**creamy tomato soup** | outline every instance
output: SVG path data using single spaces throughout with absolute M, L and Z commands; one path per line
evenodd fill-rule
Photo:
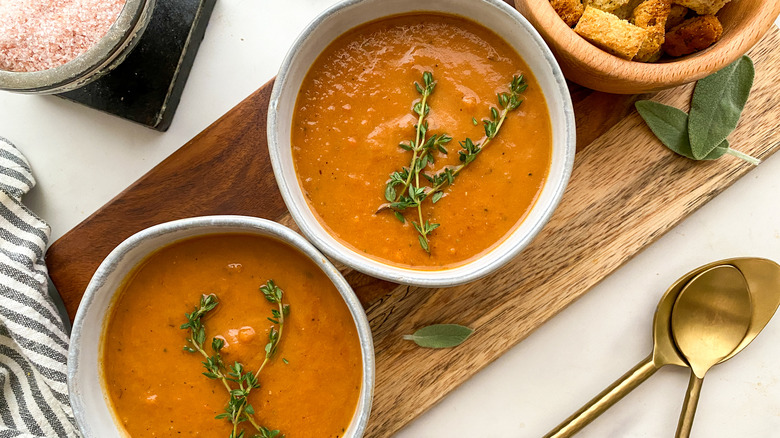
M 478 24 L 459 17 L 436 14 L 401 15 L 362 25 L 337 38 L 316 60 L 302 83 L 293 118 L 291 140 L 297 175 L 311 209 L 328 232 L 359 253 L 393 265 L 421 269 L 438 269 L 462 265 L 495 247 L 517 227 L 534 204 L 548 175 L 552 150 L 551 124 L 546 101 L 534 76 L 520 56 L 496 34 Z M 399 147 L 399 143 L 414 139 L 417 117 L 411 107 L 421 99 L 415 85 L 426 71 L 432 73 L 437 86 L 428 101 L 431 109 L 427 119 L 430 133 L 446 133 L 454 139 L 447 146 L 449 153 L 435 152 L 435 164 L 429 164 L 423 172 L 432 175 L 445 166 L 458 164 L 458 142 L 470 138 L 477 144 L 485 140 L 482 120 L 490 117 L 490 107 L 497 107 L 497 93 L 507 92 L 513 76 L 523 74 L 528 84 L 523 103 L 507 117 L 497 137 L 461 173 L 436 204 L 426 200 L 423 209 L 424 219 L 441 225 L 430 234 L 430 254 L 422 249 L 410 220 L 417 220 L 417 209 L 406 211 L 403 225 L 390 210 L 376 212 L 385 201 L 384 193 L 389 174 L 410 164 L 411 153 Z
M 203 356 L 183 350 L 188 333 L 179 327 L 187 321 L 184 312 L 192 312 L 203 294 L 216 294 L 220 304 L 202 319 L 206 330 L 206 350 L 211 354 L 212 337 L 221 336 L 227 342 L 221 354 L 226 364 L 241 362 L 247 370 L 256 370 L 264 360 L 272 306 L 258 289 L 271 278 L 284 292 L 283 301 L 290 306 L 277 352 L 259 375 L 260 387 L 250 392 L 249 401 L 255 409 L 254 421 L 272 430 L 279 429 L 287 438 L 306 437 L 340 438 L 351 422 L 358 401 L 362 378 L 361 349 L 352 316 L 338 291 L 325 274 L 307 257 L 285 244 L 266 237 L 238 234 L 226 234 L 192 238 L 170 245 L 151 255 L 127 279 L 114 303 L 104 331 L 102 350 L 103 382 L 118 421 L 131 437 L 228 437 L 233 429 L 228 420 L 214 418 L 224 411 L 229 396 L 222 382 L 204 377 Z M 253 436 L 254 429 L 246 427 L 247 436 Z

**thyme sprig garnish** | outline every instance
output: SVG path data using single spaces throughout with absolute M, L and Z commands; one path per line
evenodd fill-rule
M 479 153 L 497 136 L 509 113 L 518 108 L 523 101 L 522 94 L 528 87 L 523 75 L 514 76 L 509 85 L 509 91 L 497 94 L 498 107 L 490 107 L 490 118 L 482 120 L 486 137 L 478 144 L 469 138 L 459 142 L 460 147 L 459 156 L 460 164 L 453 166 L 446 166 L 436 174 L 430 175 L 422 172 L 428 165 L 434 163 L 433 152 L 437 150 L 444 154 L 448 153 L 444 145 L 453 139 L 446 134 L 432 135 L 426 140 L 428 125 L 426 118 L 431 108 L 427 102 L 436 85 L 430 72 L 424 72 L 423 77 L 423 86 L 415 81 L 415 88 L 422 96 L 421 100 L 413 105 L 413 110 L 418 116 L 415 140 L 398 145 L 403 149 L 413 153 L 410 166 L 392 173 L 386 184 L 385 197 L 388 202 L 380 206 L 377 213 L 390 208 L 398 220 L 404 223 L 403 211 L 409 208 L 416 208 L 419 222 L 411 221 L 418 234 L 418 239 L 421 247 L 430 254 L 429 234 L 441 225 L 427 220 L 423 221 L 422 202 L 429 197 L 434 204 L 441 200 L 444 195 L 443 190 L 454 182 L 456 176 L 467 166 L 474 161 Z M 427 186 L 420 186 L 420 174 L 431 184 Z M 472 122 L 477 125 L 476 118 L 472 118 Z M 395 188 L 401 184 L 401 191 Z
M 421 205 L 427 195 L 427 188 L 420 186 L 420 173 L 430 164 L 435 163 L 434 150 L 447 155 L 447 150 L 444 145 L 451 141 L 451 137 L 445 134 L 435 134 L 428 137 L 428 123 L 426 119 L 430 111 L 428 100 L 436 86 L 432 73 L 425 71 L 422 77 L 422 84 L 415 82 L 415 88 L 422 98 L 412 106 L 413 112 L 419 116 L 415 126 L 415 139 L 398 145 L 403 149 L 412 152 L 411 162 L 409 166 L 391 174 L 385 189 L 385 198 L 389 203 L 379 207 L 379 211 L 388 208 L 393 209 L 397 219 L 403 223 L 406 219 L 400 212 L 408 208 L 416 207 L 418 215 L 418 221 L 411 221 L 418 234 L 418 239 L 421 246 L 426 252 L 430 252 L 428 235 L 440 225 L 423 220 L 422 209 Z M 401 190 L 396 190 L 397 185 L 401 185 Z
M 272 316 L 267 319 L 275 325 L 269 330 L 269 340 L 265 347 L 265 356 L 263 361 L 255 372 L 245 370 L 244 365 L 237 361 L 228 367 L 224 362 L 220 352 L 225 346 L 224 338 L 218 337 L 212 338 L 211 348 L 214 354 L 209 355 L 203 347 L 206 339 L 205 328 L 202 319 L 219 304 L 217 296 L 213 294 L 201 296 L 199 304 L 192 313 L 184 313 L 188 321 L 179 327 L 188 331 L 187 344 L 183 350 L 192 353 L 200 353 L 205 359 L 202 363 L 206 371 L 201 373 L 208 378 L 221 381 L 229 395 L 228 402 L 223 413 L 218 414 L 215 418 L 228 420 L 233 427 L 229 438 L 244 438 L 245 430 L 238 431 L 239 425 L 244 422 L 250 423 L 257 433 L 252 434 L 252 438 L 283 438 L 279 430 L 272 430 L 258 424 L 253 417 L 255 410 L 247 399 L 252 390 L 261 387 L 257 377 L 276 352 L 282 336 L 285 318 L 289 313 L 289 305 L 283 303 L 283 290 L 276 285 L 272 279 L 259 288 L 266 300 L 278 306 L 270 311 Z
M 277 286 L 273 280 L 268 280 L 266 284 L 260 287 L 260 291 L 264 294 L 266 300 L 273 304 L 277 304 L 277 309 L 271 309 L 272 317 L 267 319 L 278 326 L 278 330 L 273 326 L 269 332 L 269 341 L 265 347 L 266 354 L 263 362 L 255 374 L 256 377 L 266 364 L 274 355 L 277 350 L 283 331 L 285 317 L 289 314 L 289 305 L 283 303 L 283 290 Z
M 454 178 L 469 164 L 475 160 L 477 156 L 498 134 L 510 111 L 517 109 L 523 101 L 521 94 L 527 89 L 527 84 L 523 75 L 513 77 L 507 92 L 497 94 L 497 99 L 500 110 L 495 107 L 490 108 L 490 119 L 482 119 L 486 138 L 481 143 L 475 144 L 469 137 L 459 143 L 462 149 L 459 153 L 460 164 L 453 167 L 447 167 L 432 177 L 429 180 L 434 184 L 429 193 L 432 197 L 432 202 L 437 202 L 442 196 L 441 190 L 454 182 Z

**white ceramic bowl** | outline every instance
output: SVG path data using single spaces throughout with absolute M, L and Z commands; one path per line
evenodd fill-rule
M 307 27 L 291 48 L 282 64 L 271 95 L 268 116 L 268 144 L 273 169 L 284 200 L 293 218 L 307 238 L 330 257 L 367 274 L 394 282 L 430 287 L 445 287 L 465 283 L 489 274 L 516 256 L 534 237 L 546 223 L 560 200 L 570 175 L 575 151 L 575 121 L 570 96 L 562 73 L 552 54 L 538 33 L 521 14 L 501 0 L 392 0 L 348 0 L 324 12 Z M 295 172 L 290 141 L 291 135 L 291 122 L 300 86 L 310 67 L 318 56 L 333 40 L 346 31 L 367 22 L 388 16 L 416 11 L 427 12 L 441 12 L 463 16 L 492 30 L 510 44 L 523 58 L 537 79 L 546 98 L 552 123 L 553 143 L 552 160 L 548 178 L 534 207 L 527 217 L 510 236 L 494 249 L 478 259 L 458 267 L 436 271 L 407 269 L 388 265 L 360 254 L 348 248 L 328 233 L 309 208 Z
M 374 353 L 371 331 L 362 306 L 349 285 L 336 268 L 308 242 L 290 229 L 271 221 L 243 216 L 211 216 L 185 219 L 166 223 L 143 230 L 130 237 L 111 252 L 99 267 L 90 282 L 77 312 L 73 327 L 68 357 L 68 382 L 69 396 L 78 426 L 85 438 L 105 438 L 125 436 L 120 430 L 110 409 L 110 403 L 101 382 L 100 357 L 101 338 L 109 308 L 116 292 L 129 272 L 151 253 L 164 246 L 189 237 L 211 234 L 246 233 L 275 238 L 292 246 L 312 260 L 332 281 L 342 296 L 351 313 L 357 328 L 361 347 L 363 366 L 361 391 L 353 420 L 344 435 L 345 438 L 357 438 L 363 436 L 370 412 L 374 382 Z

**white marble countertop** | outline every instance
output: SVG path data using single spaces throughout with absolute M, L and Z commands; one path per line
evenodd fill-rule
M 398 434 L 401 438 L 474 436 L 487 437 L 540 437 L 651 352 L 651 325 L 654 309 L 663 292 L 677 277 L 701 264 L 733 256 L 761 256 L 780 261 L 780 157 L 771 157 L 508 352 Z M 284 1 L 219 0 L 170 130 L 162 134 L 54 97 L 14 95 L 0 91 L 0 134 L 15 143 L 30 160 L 39 184 L 26 198 L 26 203 L 53 226 L 52 240 L 61 236 L 275 75 L 286 51 L 303 26 L 336 0 L 288 0 Z M 767 437 L 780 436 L 780 317 L 776 317 L 750 346 L 731 361 L 713 368 L 707 375 L 693 431 L 693 437 Z M 673 437 L 688 377 L 685 368 L 666 367 L 577 435 L 583 437 Z

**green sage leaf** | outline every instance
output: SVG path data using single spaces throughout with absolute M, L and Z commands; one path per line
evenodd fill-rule
M 652 131 L 664 145 L 676 152 L 686 156 L 691 155 L 687 126 L 688 118 L 687 114 L 680 109 L 653 101 L 643 100 L 635 102 L 636 109 Z M 686 154 L 679 151 L 688 152 Z
M 635 102 L 635 107 L 652 131 L 661 142 L 675 153 L 691 159 L 713 160 L 719 158 L 726 153 L 729 148 L 729 143 L 725 139 L 703 158 L 696 158 L 693 153 L 689 139 L 688 124 L 689 126 L 688 116 L 685 112 L 677 108 L 652 101 L 644 100 Z
M 751 90 L 755 74 L 754 66 L 751 59 L 747 56 L 742 56 L 738 60 L 719 71 L 697 82 L 694 90 L 688 124 L 688 133 L 693 155 L 696 159 L 703 159 L 711 152 L 720 146 L 725 139 L 736 127 Z
M 456 324 L 435 324 L 420 329 L 411 335 L 404 335 L 403 339 L 413 341 L 420 347 L 437 349 L 444 348 L 451 348 L 459 345 L 469 338 L 473 331 L 471 328 Z
M 724 139 L 722 143 L 717 146 L 705 156 L 702 160 L 715 160 L 719 158 L 728 153 L 734 152 L 730 147 L 728 140 Z M 750 161 L 744 158 L 746 161 Z

